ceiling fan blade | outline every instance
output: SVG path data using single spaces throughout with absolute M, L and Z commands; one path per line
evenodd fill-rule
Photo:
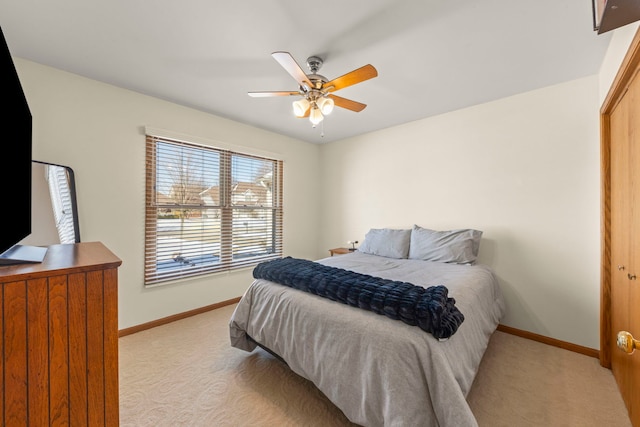
M 291 53 L 279 51 L 272 53 L 272 57 L 297 81 L 300 86 L 305 86 L 309 88 L 313 87 L 312 83 L 311 83 L 306 74 L 290 54 Z
M 370 64 L 366 65 L 341 76 L 328 82 L 323 85 L 323 88 L 327 88 L 328 91 L 331 92 L 350 86 L 375 77 L 378 75 L 377 70 Z
M 248 92 L 248 95 L 252 97 L 263 97 L 284 96 L 289 96 L 300 95 L 300 92 L 296 91 L 259 91 L 255 92 Z
M 358 112 L 362 111 L 366 106 L 366 104 L 361 103 L 331 94 L 327 96 L 333 100 L 335 105 L 343 108 Z

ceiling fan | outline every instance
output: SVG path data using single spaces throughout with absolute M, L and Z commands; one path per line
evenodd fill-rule
M 294 59 L 290 53 L 282 51 L 272 52 L 272 57 L 295 79 L 299 86 L 298 91 L 269 91 L 247 92 L 250 97 L 301 96 L 302 98 L 293 103 L 294 114 L 298 117 L 308 117 L 314 127 L 323 120 L 324 116 L 330 113 L 335 105 L 352 111 L 359 112 L 366 108 L 365 104 L 337 96 L 331 93 L 344 88 L 378 76 L 377 70 L 369 64 L 352 71 L 330 81 L 324 76 L 317 74 L 324 61 L 319 57 L 313 55 L 307 59 L 307 65 L 311 73 L 307 75 Z

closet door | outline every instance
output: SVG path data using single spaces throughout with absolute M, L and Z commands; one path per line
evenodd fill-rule
M 611 333 L 615 335 L 619 331 L 629 329 L 629 280 L 627 276 L 630 268 L 630 251 L 631 207 L 629 197 L 629 191 L 631 187 L 629 170 L 630 160 L 629 140 L 627 131 L 628 115 L 628 107 L 627 102 L 624 98 L 612 112 L 610 121 L 611 131 L 611 262 Z M 626 405 L 630 408 L 630 385 L 628 373 L 629 368 L 629 358 L 627 354 L 617 349 L 615 338 L 610 341 L 613 348 L 611 352 L 611 367 Z
M 640 270 L 640 79 L 637 72 L 630 80 L 626 90 L 610 114 L 611 192 L 611 326 L 612 339 L 611 367 L 628 410 L 633 425 L 640 426 L 640 350 L 630 354 L 617 348 L 617 336 L 620 331 L 627 331 L 640 340 Z
M 629 313 L 627 331 L 634 335 L 636 339 L 640 339 L 640 207 L 640 79 L 637 72 L 630 84 L 627 92 L 623 99 L 628 103 L 627 132 L 630 155 L 629 171 L 630 181 L 629 192 L 631 225 L 628 237 L 630 255 L 629 259 L 628 284 Z M 628 357 L 629 398 L 631 401 L 629 406 L 631 418 L 637 426 L 640 419 L 640 350 Z

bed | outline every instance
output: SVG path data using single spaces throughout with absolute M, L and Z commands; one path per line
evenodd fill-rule
M 297 374 L 312 381 L 352 422 L 365 426 L 477 426 L 466 399 L 491 335 L 495 330 L 504 312 L 504 304 L 496 276 L 488 266 L 475 263 L 479 241 L 477 234 L 466 242 L 470 257 L 461 257 L 459 245 L 448 245 L 439 240 L 437 255 L 419 256 L 433 249 L 434 242 L 422 243 L 407 236 L 399 243 L 389 239 L 388 233 L 382 233 L 380 244 L 374 245 L 371 229 L 361 247 L 352 253 L 315 260 L 321 265 L 425 287 L 443 284 L 465 319 L 448 339 L 440 339 L 420 328 L 388 317 L 264 279 L 255 279 L 239 302 L 229 322 L 231 346 L 250 352 L 260 346 L 280 357 Z M 444 252 L 458 260 L 467 262 L 446 262 L 442 258 Z

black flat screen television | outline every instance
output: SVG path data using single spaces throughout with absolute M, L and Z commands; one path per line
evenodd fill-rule
M 0 43 L 1 91 L 0 102 L 2 106 L 3 122 L 3 151 L 0 157 L 0 181 L 2 185 L 2 201 L 0 229 L 0 265 L 33 262 L 41 262 L 46 254 L 46 248 L 17 245 L 20 241 L 31 233 L 32 140 L 32 116 L 18 75 L 3 32 L 0 27 Z

